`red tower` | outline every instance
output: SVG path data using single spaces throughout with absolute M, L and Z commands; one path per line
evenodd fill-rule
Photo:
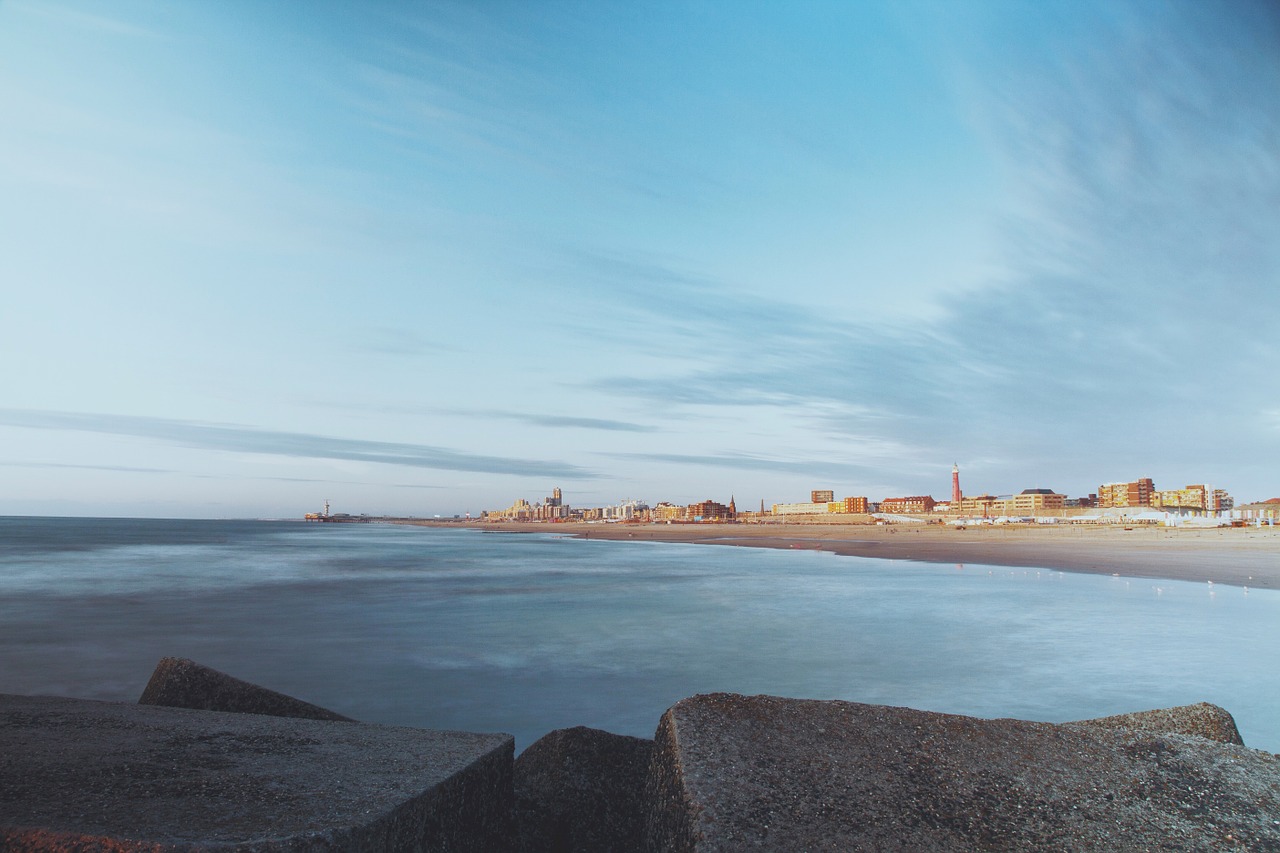
M 959 511 L 962 499 L 962 493 L 960 488 L 959 477 L 958 463 L 953 465 L 952 480 L 952 492 L 951 497 L 952 511 Z

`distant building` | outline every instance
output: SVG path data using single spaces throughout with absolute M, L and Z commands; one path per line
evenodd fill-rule
M 1047 511 L 1059 511 L 1064 508 L 1066 496 L 1049 489 L 1038 488 L 1025 490 L 1019 494 L 1005 497 L 992 504 L 991 510 L 997 514 L 1022 516 L 1040 514 Z
M 895 514 L 927 513 L 932 511 L 936 503 L 932 496 L 915 496 L 886 498 L 880 502 L 880 512 Z
M 659 503 L 652 508 L 650 512 L 651 520 L 660 522 L 679 521 L 686 519 L 686 506 L 674 505 L 664 501 Z
M 771 514 L 778 515 L 869 513 L 869 503 L 867 497 L 847 497 L 836 501 L 831 490 L 815 490 L 810 494 L 815 500 L 806 502 L 773 504 Z
M 987 494 L 970 497 L 962 497 L 958 505 L 953 500 L 951 511 L 974 516 L 986 516 L 996 514 L 1002 514 L 997 510 L 993 510 L 993 505 L 1001 499 L 996 496 Z
M 519 499 L 508 509 L 486 511 L 481 514 L 485 520 L 498 520 L 527 521 L 533 519 L 533 507 L 527 500 Z
M 1186 509 L 1197 511 L 1215 512 L 1230 509 L 1234 506 L 1234 501 L 1223 489 L 1215 489 L 1207 485 L 1189 485 L 1182 489 L 1155 491 L 1152 498 L 1152 506 L 1164 509 Z
M 1098 507 L 1103 508 L 1146 507 L 1152 505 L 1152 497 L 1155 491 L 1154 485 L 1151 478 L 1144 478 L 1135 481 L 1118 483 L 1109 483 L 1100 485 L 1098 493 Z
M 845 497 L 842 502 L 842 512 L 853 514 L 865 514 L 869 512 L 869 502 L 867 497 L 863 496 Z
M 1265 522 L 1273 525 L 1280 521 L 1280 498 L 1273 498 L 1262 501 L 1243 504 L 1233 510 L 1239 518 L 1250 521 Z
M 1025 489 L 1019 494 L 998 496 L 987 494 L 971 497 L 963 497 L 957 502 L 952 502 L 948 508 L 949 512 L 971 516 L 1031 516 L 1043 514 L 1047 512 L 1059 512 L 1065 508 L 1068 502 L 1065 495 L 1043 488 Z
M 1183 489 L 1159 490 L 1153 493 L 1152 500 L 1152 505 L 1159 508 L 1168 509 L 1180 509 L 1205 510 L 1209 500 L 1205 486 L 1201 485 L 1189 485 Z
M 951 498 L 950 505 L 958 507 L 962 499 L 962 494 L 959 479 L 958 463 L 953 464 Z
M 803 502 L 799 503 L 791 503 L 773 504 L 772 509 L 773 515 L 821 514 L 827 514 L 830 510 L 830 504 L 826 502 Z
M 567 519 L 573 514 L 569 507 L 563 504 L 561 490 L 555 487 L 552 495 L 539 504 L 530 504 L 527 500 L 519 499 L 508 509 L 484 511 L 481 515 L 482 520 L 535 521 L 559 521 Z
M 729 506 L 710 500 L 688 505 L 686 509 L 686 519 L 696 521 L 732 521 L 736 514 L 736 509 L 732 498 Z
M 648 516 L 649 507 L 641 500 L 627 498 L 616 505 L 603 508 L 603 515 L 606 520 L 623 521 L 642 520 Z

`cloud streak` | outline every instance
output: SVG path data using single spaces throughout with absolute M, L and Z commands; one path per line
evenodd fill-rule
M 720 454 L 623 453 L 598 454 L 613 459 L 685 466 L 691 465 L 736 470 L 775 472 L 822 477 L 838 476 L 855 478 L 864 477 L 873 469 L 864 466 L 827 460 L 787 460 L 747 454 L 728 453 Z
M 45 3 L 15 2 L 10 5 L 19 12 L 44 16 L 60 23 L 86 29 L 100 34 L 155 39 L 162 37 L 157 31 L 107 16 L 74 10 Z
M 415 331 L 391 326 L 381 326 L 364 329 L 357 340 L 351 344 L 351 349 L 356 352 L 388 356 L 416 358 L 430 356 L 438 356 L 458 353 L 457 348 L 438 343 Z
M 548 415 L 498 410 L 459 410 L 458 414 L 494 420 L 507 420 L 529 425 L 559 429 L 581 429 L 611 432 L 642 433 L 650 433 L 658 431 L 655 427 L 620 420 L 584 417 Z
M 0 466 L 36 469 L 61 469 L 101 471 L 127 473 L 170 474 L 177 473 L 169 469 L 142 467 L 79 464 L 39 462 L 0 461 Z
M 407 467 L 480 473 L 579 479 L 593 476 L 591 472 L 578 466 L 565 463 L 472 454 L 426 445 L 338 438 L 300 433 L 270 431 L 240 426 L 202 423 L 147 417 L 10 409 L 0 409 L 0 425 L 33 429 L 74 431 L 145 438 L 194 449 L 291 457 L 372 463 Z
M 440 408 L 431 406 L 388 404 L 377 405 L 363 404 L 340 404 L 326 402 L 319 404 L 327 408 L 366 413 L 373 411 L 386 414 L 405 415 L 434 415 L 491 421 L 501 420 L 554 429 L 574 429 L 632 433 L 653 433 L 659 431 L 657 427 L 624 420 L 581 416 L 555 415 L 495 409 Z

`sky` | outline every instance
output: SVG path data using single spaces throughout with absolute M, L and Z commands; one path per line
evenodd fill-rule
M 330 501 L 334 512 L 430 516 L 475 513 L 562 492 L 570 506 L 736 499 L 739 508 L 806 500 L 812 488 L 871 497 L 949 493 L 953 462 L 967 494 L 1049 488 L 1078 497 L 1105 483 L 1152 476 L 1158 489 L 1207 482 L 1246 502 L 1280 495 L 1280 10 L 1267 2 L 579 2 L 340 2 L 0 0 L 0 438 L 0 514 L 295 518 Z

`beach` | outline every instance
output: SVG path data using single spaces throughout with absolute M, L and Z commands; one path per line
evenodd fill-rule
M 1158 578 L 1270 589 L 1280 588 L 1280 528 L 1264 527 L 1187 529 L 1154 526 L 1086 525 L 1010 525 L 957 528 L 935 524 L 858 524 L 748 523 L 740 524 L 564 523 L 471 523 L 466 526 L 494 532 L 548 533 L 603 540 L 669 542 L 752 547 L 823 550 L 842 555 L 941 563 L 1031 567 L 1145 578 Z

